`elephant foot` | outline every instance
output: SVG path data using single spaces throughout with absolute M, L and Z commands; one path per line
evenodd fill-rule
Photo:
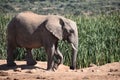
M 72 66 L 70 66 L 71 71 L 72 70 L 75 70 L 76 68 Z
M 14 62 L 7 62 L 7 66 L 11 67 L 16 66 L 16 63 Z
M 53 68 L 47 68 L 47 71 L 55 71 L 55 69 Z
M 59 65 L 60 64 L 55 63 L 53 67 L 53 69 L 57 70 Z
M 56 62 L 52 68 L 47 68 L 47 71 L 53 71 L 57 70 L 59 65 L 58 65 Z
M 37 64 L 38 63 L 34 60 L 32 61 L 27 61 L 27 65 L 32 66 Z

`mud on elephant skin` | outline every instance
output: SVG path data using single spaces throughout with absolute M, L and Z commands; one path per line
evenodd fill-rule
M 72 57 L 71 64 L 70 68 L 73 69 L 77 68 L 76 67 L 76 59 L 78 47 L 78 34 L 77 27 L 75 22 L 69 19 L 65 18 L 61 16 L 55 15 L 39 15 L 32 12 L 26 11 L 18 14 L 12 19 L 8 25 L 7 30 L 7 65 L 10 66 L 14 66 L 16 65 L 15 60 L 14 54 L 13 54 L 16 47 L 22 47 L 26 49 L 26 57 L 27 65 L 35 65 L 36 63 L 36 61 L 34 60 L 31 52 L 32 48 L 37 48 L 44 47 L 47 54 L 48 61 L 47 62 L 47 70 L 52 70 L 57 69 L 57 68 L 63 61 L 63 56 L 58 47 L 58 41 L 61 40 L 66 40 L 71 44 L 72 48 Z M 55 56 L 57 59 L 57 61 L 55 63 L 54 58 Z

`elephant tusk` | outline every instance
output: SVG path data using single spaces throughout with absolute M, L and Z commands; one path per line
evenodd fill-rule
M 75 50 L 77 50 L 73 43 L 71 43 L 72 48 Z

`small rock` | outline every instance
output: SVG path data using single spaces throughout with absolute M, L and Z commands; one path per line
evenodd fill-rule
M 93 69 L 92 72 L 95 72 Z
M 21 72 L 21 68 L 17 68 L 13 70 L 16 72 Z
M 83 72 L 83 69 L 81 69 L 81 72 Z
M 37 71 L 34 69 L 30 71 L 33 73 L 35 73 Z
M 41 79 L 38 75 L 36 78 L 37 79 Z
M 86 69 L 81 69 L 81 72 L 88 72 L 88 70 Z
M 37 71 L 35 70 L 29 70 L 24 73 L 35 73 Z
M 12 80 L 20 80 L 16 78 L 15 78 Z
M 0 71 L 0 76 L 8 76 L 10 74 L 7 72 Z
M 98 72 L 100 72 L 100 70 L 95 70 Z
M 92 63 L 88 66 L 91 67 L 96 67 L 98 66 Z
M 110 75 L 110 73 L 106 74 L 109 75 Z
M 46 78 L 41 76 L 37 76 L 36 79 L 46 79 Z
M 8 77 L 4 80 L 13 80 L 9 77 Z
M 33 72 L 29 70 L 24 73 L 31 73 Z
M 117 69 L 110 69 L 109 72 L 117 72 L 119 70 Z
M 90 78 L 86 77 L 81 78 L 84 80 L 88 80 Z

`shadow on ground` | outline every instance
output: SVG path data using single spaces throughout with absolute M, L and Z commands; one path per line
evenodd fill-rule
M 35 66 L 22 65 L 18 65 L 10 67 L 11 66 L 7 66 L 7 64 L 4 64 L 0 65 L 0 70 L 7 70 L 20 68 L 23 70 L 26 69 L 40 69 L 45 70 L 47 69 Z

